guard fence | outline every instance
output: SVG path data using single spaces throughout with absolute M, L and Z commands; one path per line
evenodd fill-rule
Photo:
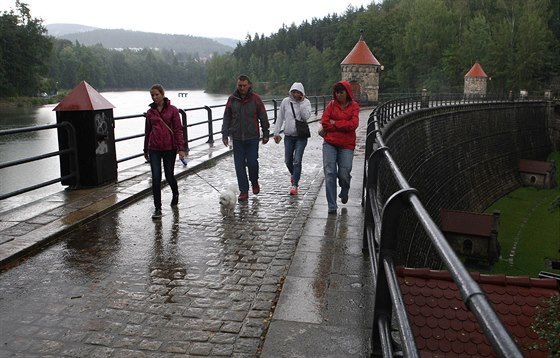
M 41 182 L 4 193 L 0 192 L 0 200 L 12 197 L 51 185 L 72 179 L 79 181 L 78 151 L 76 143 L 76 132 L 71 123 L 63 122 L 57 124 L 10 129 L 0 131 L 0 139 L 16 136 L 23 133 L 45 131 L 51 130 L 55 131 L 59 128 L 66 129 L 68 136 L 68 148 L 61 148 L 57 151 L 19 159 L 7 162 L 0 162 L 0 170 L 7 170 L 11 168 L 57 156 L 64 160 L 69 159 L 69 172 Z M 219 135 L 221 141 L 221 124 L 223 116 L 213 116 L 213 109 L 223 110 L 226 104 L 220 105 L 179 109 L 183 128 L 183 133 L 185 146 L 184 150 L 188 153 L 192 145 L 204 145 L 200 142 L 206 140 L 207 145 L 212 145 L 215 140 L 215 136 Z M 144 137 L 144 130 L 138 133 L 114 138 L 117 155 L 116 163 L 122 163 L 144 156 L 140 146 L 138 153 L 126 156 L 119 157 L 119 143 L 124 143 L 135 139 Z M 315 115 L 323 111 L 332 95 L 307 96 L 310 101 Z M 271 124 L 275 122 L 278 115 L 279 106 L 282 99 L 269 99 L 264 101 Z M 189 123 L 188 118 L 188 113 L 207 112 L 206 120 Z M 115 122 L 131 119 L 145 118 L 146 113 L 114 117 Z
M 363 201 L 365 215 L 364 220 L 363 247 L 369 254 L 374 289 L 373 298 L 374 304 L 372 338 L 372 350 L 376 356 L 390 357 L 402 355 L 406 357 L 419 357 L 397 276 L 396 252 L 398 245 L 398 229 L 401 218 L 406 214 L 415 216 L 459 289 L 463 301 L 474 315 L 497 356 L 502 357 L 523 357 L 521 352 L 492 307 L 481 289 L 461 262 L 420 200 L 417 190 L 410 186 L 392 156 L 383 139 L 383 128 L 392 121 L 407 113 L 422 117 L 422 109 L 431 108 L 452 112 L 460 107 L 491 102 L 500 105 L 512 105 L 511 101 L 542 101 L 543 97 L 535 99 L 526 98 L 514 99 L 510 96 L 467 97 L 463 95 L 444 95 L 430 96 L 424 93 L 418 95 L 396 98 L 390 100 L 375 108 L 368 119 L 366 143 L 366 154 L 364 166 Z M 387 192 L 389 185 L 380 179 L 381 167 L 394 183 L 396 190 Z M 391 334 L 394 327 L 398 332 L 398 344 Z

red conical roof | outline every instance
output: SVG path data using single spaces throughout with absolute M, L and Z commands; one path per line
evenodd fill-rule
M 375 65 L 380 66 L 380 64 L 368 47 L 364 40 L 361 37 L 360 39 L 351 51 L 341 63 L 343 65 L 349 65 L 353 64 L 364 65 Z
M 465 76 L 466 77 L 488 77 L 484 71 L 481 66 L 478 62 L 476 62 Z
M 86 82 L 82 81 L 52 110 L 55 111 L 65 111 L 98 110 L 114 108 L 115 107 Z

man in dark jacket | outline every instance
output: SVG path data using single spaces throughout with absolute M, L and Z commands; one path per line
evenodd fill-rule
M 269 123 L 267 113 L 264 104 L 259 95 L 253 92 L 251 87 L 252 83 L 247 75 L 239 75 L 237 82 L 237 89 L 228 99 L 224 112 L 222 130 L 222 140 L 225 146 L 229 146 L 229 137 L 232 137 L 233 154 L 238 186 L 240 193 L 238 199 L 240 201 L 248 201 L 249 180 L 251 183 L 253 194 L 258 194 L 261 190 L 258 182 L 259 174 L 258 152 L 259 148 L 260 130 L 262 127 L 262 143 L 265 144 L 269 141 Z M 248 168 L 249 176 L 248 181 L 246 168 Z

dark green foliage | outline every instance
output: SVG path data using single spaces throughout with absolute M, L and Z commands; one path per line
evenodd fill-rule
M 488 93 L 506 93 L 523 89 L 534 95 L 550 88 L 558 96 L 560 85 L 560 0 L 384 0 L 379 4 L 372 2 L 367 9 L 348 7 L 344 14 L 332 14 L 323 18 L 283 27 L 268 37 L 258 34 L 250 35 L 230 53 L 217 52 L 208 58 L 203 54 L 166 50 L 164 44 L 169 38 L 159 40 L 161 50 L 147 48 L 116 51 L 99 45 L 89 46 L 79 43 L 46 37 L 40 20 L 31 19 L 27 5 L 16 1 L 16 11 L 4 12 L 0 17 L 0 97 L 50 92 L 62 88 L 71 89 L 83 79 L 99 89 L 144 89 L 157 81 L 169 88 L 205 88 L 210 92 L 229 93 L 234 89 L 237 76 L 243 72 L 252 77 L 255 90 L 264 94 L 285 94 L 293 81 L 303 82 L 309 95 L 330 93 L 332 84 L 340 78 L 340 64 L 360 38 L 360 30 L 364 30 L 363 39 L 384 68 L 380 78 L 380 93 L 416 93 L 425 88 L 431 92 L 462 92 L 466 73 L 477 60 L 491 79 L 488 84 Z
M 470 0 L 385 0 L 380 4 L 373 3 L 366 9 L 348 8 L 345 13 L 305 22 L 298 26 L 283 27 L 269 37 L 258 36 L 250 37 L 230 55 L 234 60 L 226 61 L 230 67 L 221 67 L 229 78 L 235 78 L 236 74 L 246 73 L 258 79 L 257 87 L 283 94 L 293 81 L 301 81 L 310 89 L 309 94 L 328 93 L 333 82 L 340 79 L 340 63 L 355 45 L 363 28 L 365 41 L 384 68 L 381 77 L 380 91 L 385 93 L 394 92 L 403 93 L 418 92 L 424 88 L 432 92 L 463 92 L 464 76 L 476 61 L 480 63 L 490 78 L 487 91 L 502 93 L 524 89 L 532 93 L 546 89 L 559 90 L 560 54 L 560 0 L 502 0 L 492 1 Z M 232 85 L 223 87 L 208 77 L 208 87 L 217 90 L 227 91 Z
M 535 322 L 531 327 L 541 340 L 542 339 L 545 343 L 543 348 L 549 349 L 549 357 L 560 357 L 560 335 L 558 334 L 560 331 L 560 295 L 555 295 L 550 298 L 541 306 L 537 307 L 537 313 L 535 317 Z
M 46 31 L 40 20 L 31 18 L 29 9 L 26 4 L 16 1 L 16 9 L 9 12 L 4 11 L 0 18 L 0 97 L 19 95 L 34 96 L 40 91 L 41 77 L 48 72 L 47 62 L 50 54 L 52 44 L 44 35 Z

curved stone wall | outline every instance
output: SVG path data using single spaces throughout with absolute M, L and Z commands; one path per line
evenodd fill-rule
M 418 190 L 422 202 L 438 225 L 440 208 L 481 212 L 501 197 L 520 186 L 520 178 L 517 171 L 517 159 L 545 160 L 552 150 L 547 128 L 547 104 L 543 102 L 476 104 L 430 108 L 410 113 L 391 122 L 383 131 L 383 138 L 397 164 L 410 185 Z M 398 261 L 406 266 L 441 268 L 441 262 L 412 215 L 405 215 L 399 228 L 400 244 Z M 393 183 L 387 182 L 387 195 L 395 189 Z

